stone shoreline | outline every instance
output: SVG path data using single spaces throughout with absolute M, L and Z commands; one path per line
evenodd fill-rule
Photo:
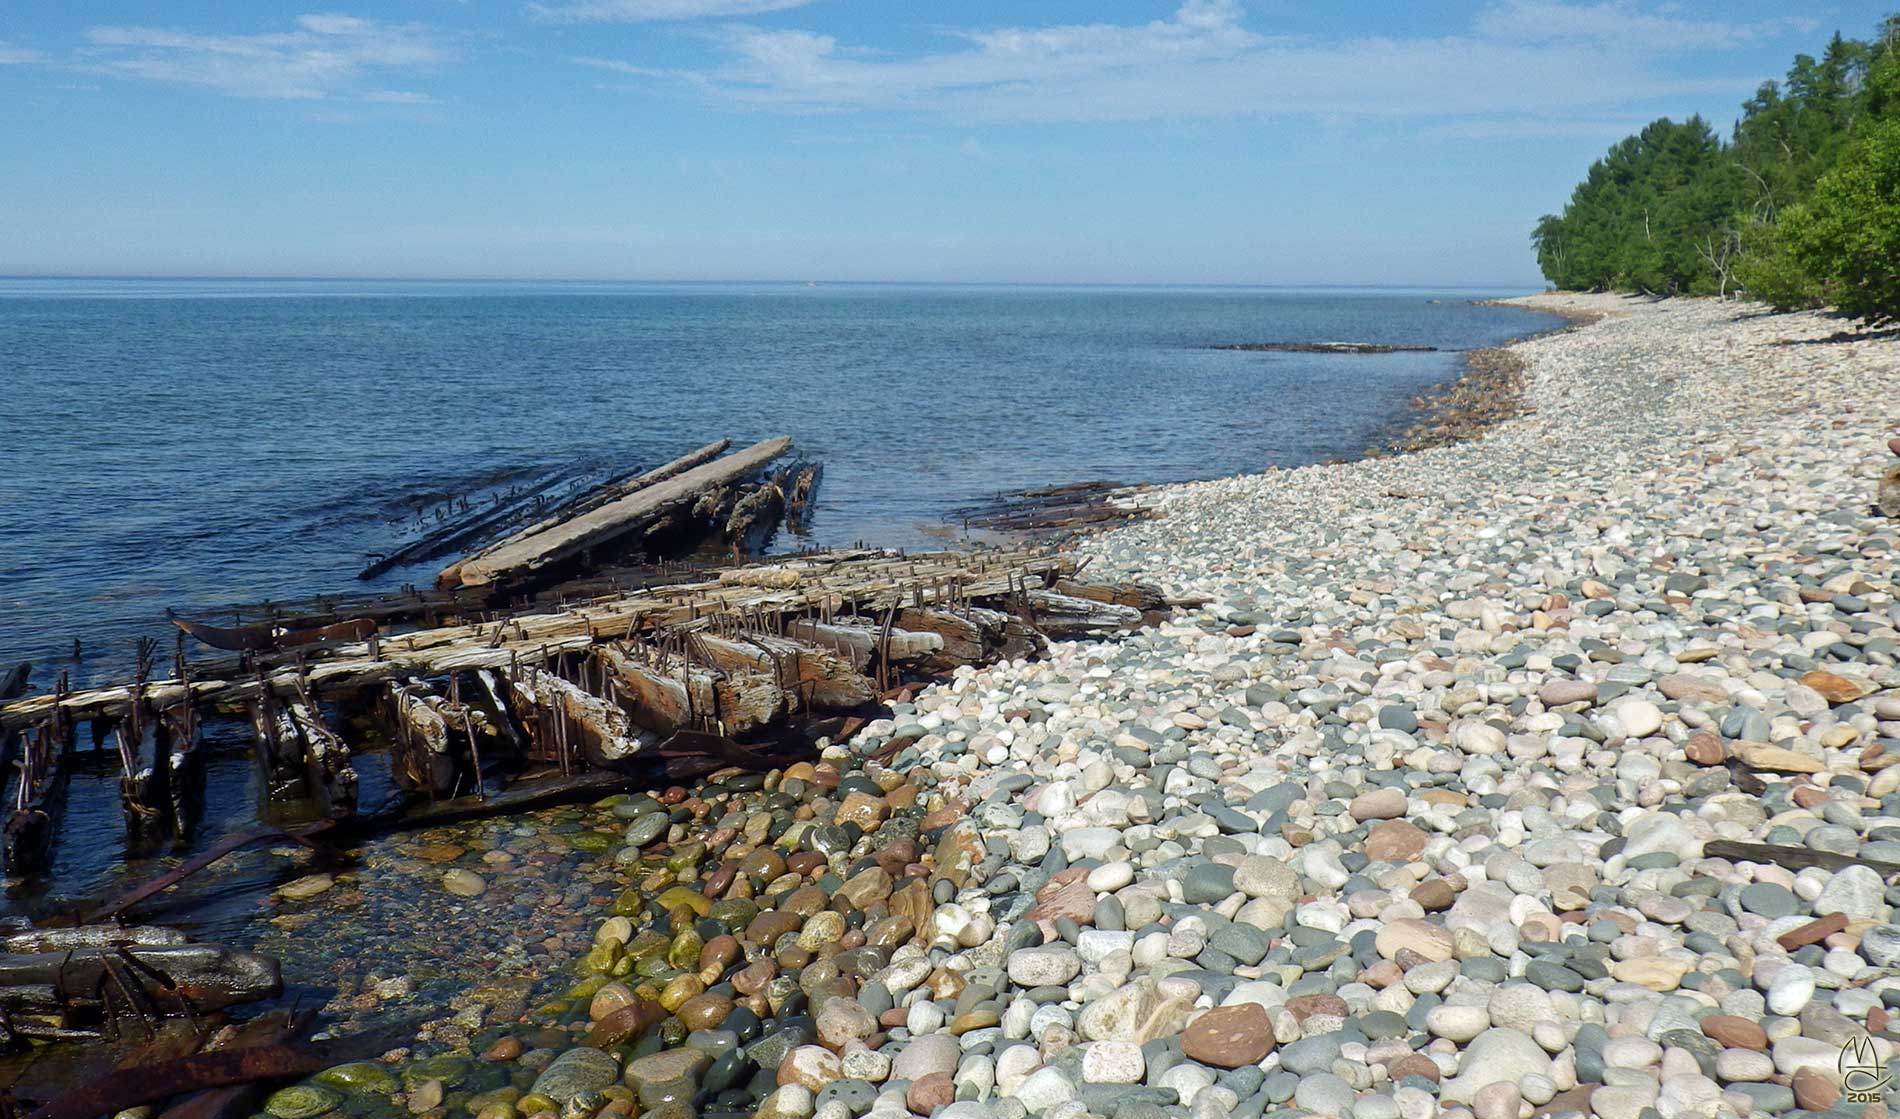
M 1536 337 L 1589 325 L 1601 316 L 1572 307 L 1547 307 L 1520 300 L 1479 300 L 1484 305 L 1523 307 L 1558 314 L 1567 324 L 1498 346 L 1467 350 L 1463 369 L 1456 378 L 1431 388 L 1412 401 L 1413 416 L 1376 441 L 1366 452 L 1366 457 L 1411 453 L 1480 437 L 1493 426 L 1523 413 L 1528 406 L 1524 377 L 1526 361 L 1514 348 Z
M 1556 295 L 1525 303 L 1607 317 L 1518 345 L 1531 410 L 1467 441 L 1401 456 L 1166 487 L 1143 494 L 1161 515 L 1078 542 L 1101 568 L 1209 602 L 1117 643 L 1059 643 L 1048 660 L 961 671 L 809 767 L 595 807 L 589 829 L 628 831 L 601 860 L 625 885 L 580 966 L 580 985 L 522 1015 L 467 1008 L 466 1042 L 427 1060 L 339 1069 L 271 1098 L 271 1115 L 714 1115 L 985 1119 L 1313 1114 L 1361 1119 L 1523 1119 L 1538 1110 L 1626 1119 L 1885 1109 L 1841 1100 L 1841 1047 L 1864 1034 L 1888 1058 L 1888 1009 L 1900 1004 L 1900 895 L 1865 865 L 1832 872 L 1710 857 L 1710 844 L 1739 841 L 1893 862 L 1900 844 L 1900 693 L 1894 588 L 1900 526 L 1868 509 L 1900 411 L 1900 346 L 1885 342 L 1776 345 L 1834 335 L 1841 323 L 1816 315 L 1762 317 L 1743 305 Z M 888 765 L 862 762 L 900 738 Z

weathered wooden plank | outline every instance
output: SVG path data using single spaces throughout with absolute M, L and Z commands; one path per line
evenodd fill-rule
M 711 461 L 730 447 L 731 439 L 721 438 L 647 472 L 617 484 L 611 484 L 598 493 L 586 495 L 566 509 L 537 521 L 477 551 L 445 569 L 438 578 L 438 585 L 459 586 L 459 576 L 455 575 L 464 564 L 541 533 L 572 517 L 626 497 L 636 492 Z
M 1034 612 L 1033 623 L 1050 637 L 1061 638 L 1085 637 L 1138 625 L 1141 619 L 1141 612 L 1133 607 L 1032 588 L 1027 597 Z
M 1085 583 L 1066 578 L 1057 580 L 1049 589 L 1056 593 L 1098 602 L 1134 608 L 1139 611 L 1164 608 L 1168 603 L 1166 596 L 1157 588 L 1141 583 L 1128 582 L 1113 584 L 1101 584 Z
M 945 646 L 943 636 L 933 632 L 918 632 L 892 627 L 887 634 L 871 622 L 837 618 L 830 624 L 801 619 L 787 624 L 786 631 L 792 636 L 849 656 L 860 671 L 868 667 L 880 648 L 887 648 L 889 657 L 893 662 L 912 661 L 939 651 Z
M 849 658 L 814 645 L 772 635 L 752 634 L 737 638 L 703 633 L 694 635 L 688 645 L 691 652 L 716 667 L 732 673 L 755 672 L 773 678 L 788 695 L 788 712 L 851 710 L 875 700 L 877 693 L 874 681 L 858 672 Z
M 607 702 L 554 673 L 532 668 L 506 675 L 515 714 L 534 734 L 541 721 L 532 714 L 545 709 L 553 720 L 566 719 L 566 727 L 556 724 L 545 729 L 554 739 L 539 742 L 546 754 L 558 758 L 562 749 L 573 750 L 590 765 L 609 767 L 649 748 L 663 737 L 636 726 L 623 705 Z
M 941 647 L 924 660 L 932 668 L 947 670 L 965 664 L 975 663 L 984 657 L 986 644 L 984 630 L 975 619 L 948 610 L 925 608 L 912 608 L 897 612 L 894 625 L 905 630 L 938 635 L 942 642 Z
M 678 503 L 689 501 L 707 490 L 746 478 L 791 448 L 790 438 L 769 439 L 717 460 L 687 470 L 530 535 L 514 539 L 445 570 L 438 580 L 438 586 L 484 586 L 526 573 L 589 548 L 598 547 L 646 523 Z
M 722 728 L 723 735 L 743 734 L 776 721 L 788 708 L 788 696 L 769 674 L 758 671 L 717 672 L 675 656 L 649 656 L 644 650 L 608 643 L 596 648 L 596 655 L 609 672 L 613 688 L 636 724 L 664 733 L 707 726 Z

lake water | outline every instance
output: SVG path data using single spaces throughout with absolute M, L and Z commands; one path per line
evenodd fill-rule
M 926 546 L 954 509 L 1004 490 L 1085 480 L 1176 481 L 1352 456 L 1404 419 L 1416 392 L 1459 373 L 1457 352 L 1346 356 L 1212 350 L 1228 343 L 1345 340 L 1463 350 L 1554 327 L 1554 317 L 1470 302 L 1497 292 L 1157 288 L 429 283 L 297 281 L 0 280 L 0 665 L 32 659 L 39 688 L 65 667 L 80 681 L 125 667 L 138 634 L 168 637 L 164 609 L 211 617 L 216 607 L 354 588 L 366 555 L 397 547 L 415 527 L 415 501 L 521 483 L 560 472 L 600 473 L 658 463 L 722 435 L 743 443 L 783 433 L 827 468 L 806 544 Z M 430 581 L 438 562 L 390 572 L 367 589 Z M 88 646 L 83 662 L 70 660 L 74 636 Z

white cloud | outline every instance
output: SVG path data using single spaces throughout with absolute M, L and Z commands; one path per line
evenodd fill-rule
M 449 37 L 418 24 L 389 24 L 346 15 L 314 14 L 298 17 L 292 30 L 251 34 L 210 34 L 163 28 L 132 26 L 92 27 L 84 33 L 89 48 L 82 53 L 81 68 L 129 79 L 198 86 L 236 97 L 293 100 L 317 100 L 354 97 L 363 78 L 371 72 L 423 70 L 453 58 Z M 368 100 L 409 103 L 428 95 L 382 91 L 364 96 Z
M 1474 25 L 1480 34 L 1517 41 L 1544 42 L 1587 39 L 1635 50 L 1670 53 L 1691 50 L 1732 48 L 1798 33 L 1811 33 L 1820 26 L 1814 19 L 1792 16 L 1740 23 L 1679 18 L 1673 15 L 1644 13 L 1633 0 L 1610 0 L 1584 5 L 1562 3 L 1557 0 L 1503 0 L 1480 11 Z
M 0 39 L 0 65 L 25 65 L 46 62 L 46 57 L 39 51 L 14 46 Z
M 395 90 L 372 90 L 361 94 L 361 100 L 372 103 L 400 105 L 432 105 L 441 103 L 431 94 L 417 91 Z
M 1415 118 L 1510 114 L 1591 113 L 1648 98 L 1690 92 L 1747 93 L 1758 79 L 1683 79 L 1654 64 L 1654 54 L 1738 44 L 1773 31 L 1764 24 L 1728 25 L 1643 15 L 1651 37 L 1663 23 L 1679 31 L 1673 40 L 1646 42 L 1642 50 L 1616 50 L 1605 42 L 1617 17 L 1635 10 L 1622 3 L 1570 6 L 1547 0 L 1514 0 L 1486 9 L 1471 33 L 1427 38 L 1317 38 L 1267 35 L 1247 27 L 1238 0 L 1186 0 L 1169 18 L 1134 24 L 1106 23 L 948 31 L 949 49 L 899 57 L 808 31 L 729 26 L 709 34 L 726 58 L 707 68 L 664 71 L 612 59 L 588 58 L 586 64 L 644 77 L 673 79 L 735 104 L 797 114 L 908 109 L 965 121 L 1103 121 L 1209 119 L 1280 115 Z
M 545 19 L 584 22 L 623 22 L 678 21 L 708 18 L 732 18 L 792 9 L 804 6 L 813 0 L 567 0 L 556 3 L 530 3 L 528 12 Z

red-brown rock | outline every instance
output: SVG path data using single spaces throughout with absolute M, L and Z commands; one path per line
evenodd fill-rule
M 1371 828 L 1364 845 L 1364 852 L 1368 858 L 1376 862 L 1407 862 L 1417 857 L 1423 850 L 1429 838 L 1423 830 L 1403 820 L 1390 820 Z
M 1182 1051 L 1191 1059 L 1217 1068 L 1236 1068 L 1257 1063 L 1271 1052 L 1275 1043 L 1270 1019 L 1265 1009 L 1257 1004 L 1248 1003 L 1211 1010 L 1192 1021 L 1182 1035 Z
M 1411 1053 L 1391 1063 L 1388 1067 L 1388 1075 L 1394 1082 L 1406 1076 L 1418 1076 L 1435 1083 L 1440 1080 L 1440 1071 L 1436 1063 L 1428 1057 L 1419 1053 Z
M 1724 764 L 1727 758 L 1727 751 L 1718 737 L 1708 731 L 1700 731 L 1690 736 L 1684 747 L 1686 756 L 1690 762 L 1703 766 L 1715 766 Z
M 1420 883 L 1411 890 L 1410 895 L 1426 912 L 1436 912 L 1448 909 L 1456 902 L 1457 891 L 1450 882 L 1442 878 L 1433 878 Z
M 906 1105 L 914 1115 L 929 1115 L 938 1108 L 947 1106 L 956 1099 L 953 1077 L 948 1073 L 936 1072 L 924 1076 L 911 1083 L 905 1097 Z
M 1824 1072 L 1812 1067 L 1802 1067 L 1793 1074 L 1790 1084 L 1795 1096 L 1797 1106 L 1807 1111 L 1816 1112 L 1830 1110 L 1840 1099 L 1843 1091 Z
M 1734 1048 L 1762 1051 L 1768 1050 L 1768 1038 L 1763 1028 L 1756 1023 L 1743 1018 L 1726 1015 L 1712 1015 L 1702 1019 L 1700 1025 L 1705 1035 L 1727 1048 Z

